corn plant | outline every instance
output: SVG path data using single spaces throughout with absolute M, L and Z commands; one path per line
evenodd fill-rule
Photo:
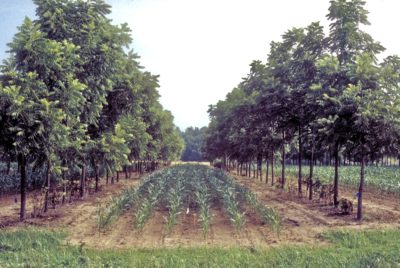
M 170 189 L 167 196 L 168 201 L 168 205 L 167 206 L 169 210 L 169 215 L 165 218 L 166 220 L 167 229 L 168 233 L 170 233 L 172 229 L 172 228 L 176 223 L 177 216 L 180 214 L 180 210 L 182 207 L 184 197 L 182 194 L 184 191 L 184 185 L 182 179 L 178 179 L 176 183 L 175 187 L 171 188 Z
M 215 177 L 211 177 L 210 180 L 214 187 L 218 192 L 223 202 L 225 210 L 226 210 L 229 216 L 231 221 L 234 225 L 237 232 L 241 230 L 244 225 L 245 221 L 245 213 L 240 211 L 239 204 L 236 197 L 236 189 L 232 185 L 230 181 L 224 181 L 219 179 Z
M 141 203 L 137 211 L 134 215 L 135 215 L 135 220 L 134 224 L 136 229 L 141 230 L 143 229 L 145 223 L 147 222 L 151 215 L 154 209 L 157 204 L 162 193 L 165 185 L 164 180 L 157 180 L 157 181 L 148 185 L 145 198 L 141 200 Z
M 165 217 L 166 228 L 169 233 L 177 221 L 177 217 L 185 204 L 189 210 L 192 201 L 196 203 L 198 207 L 198 217 L 202 224 L 203 234 L 206 238 L 208 234 L 212 217 L 210 212 L 211 204 L 215 198 L 220 200 L 224 209 L 237 232 L 241 231 L 246 221 L 246 216 L 242 208 L 243 204 L 247 203 L 256 213 L 260 215 L 264 222 L 269 223 L 275 230 L 279 230 L 280 226 L 280 220 L 279 216 L 274 209 L 264 206 L 250 190 L 238 184 L 226 173 L 222 171 L 199 165 L 179 165 L 155 172 L 144 179 L 140 186 L 123 192 L 119 197 L 114 197 L 111 202 L 104 207 L 100 206 L 97 214 L 99 229 L 109 225 L 112 222 L 127 209 L 132 209 L 134 217 L 134 227 L 139 230 L 142 230 L 156 207 L 163 207 L 168 209 L 168 213 Z
M 202 223 L 202 228 L 204 237 L 207 237 L 209 230 L 211 220 L 210 207 L 210 195 L 209 195 L 207 187 L 201 186 L 198 182 L 195 186 L 196 190 L 195 195 L 195 200 L 199 207 L 199 216 L 200 220 Z
M 112 197 L 109 203 L 104 207 L 100 205 L 98 206 L 97 215 L 97 222 L 99 230 L 107 227 L 119 217 L 123 213 L 130 208 L 138 197 L 138 188 L 132 187 L 122 192 L 124 193 L 117 197 Z
M 383 193 L 390 193 L 400 195 L 400 168 L 394 166 L 390 167 L 368 166 L 365 169 L 365 185 L 372 188 L 379 190 Z M 349 185 L 358 186 L 359 184 L 360 166 L 340 166 L 340 181 Z M 330 166 L 314 166 L 314 176 L 319 178 L 322 182 L 326 183 L 332 181 L 334 177 L 334 167 Z M 288 175 L 293 177 L 297 177 L 298 173 L 298 166 L 289 165 L 286 170 Z M 307 170 L 303 170 L 303 176 L 308 176 Z
M 259 201 L 256 194 L 251 191 L 247 188 L 241 185 L 237 185 L 238 192 L 240 193 L 253 210 L 259 214 L 264 222 L 270 224 L 273 230 L 274 230 L 279 233 L 281 226 L 281 220 L 279 216 L 275 210 L 264 205 Z

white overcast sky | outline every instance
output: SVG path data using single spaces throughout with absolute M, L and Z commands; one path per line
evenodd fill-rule
M 291 27 L 304 27 L 317 20 L 328 28 L 328 23 L 325 17 L 328 11 L 329 0 L 105 0 L 113 6 L 111 17 L 115 23 L 127 22 L 132 30 L 133 48 L 141 57 L 141 63 L 147 70 L 160 75 L 161 104 L 173 113 L 176 125 L 183 129 L 189 126 L 204 126 L 208 124 L 207 108 L 209 104 L 214 104 L 234 88 L 249 71 L 249 64 L 254 60 L 266 61 L 270 41 L 279 41 L 282 34 Z M 369 11 L 370 26 L 364 29 L 376 40 L 380 41 L 388 50 L 384 54 L 400 54 L 400 35 L 398 29 L 400 25 L 400 0 L 367 0 L 366 7 Z M 31 0 L 0 0 L 0 49 L 0 58 L 4 58 L 5 44 L 11 41 L 13 35 L 16 31 L 16 26 L 21 24 L 25 15 L 32 17 L 35 8 Z
M 209 104 L 214 104 L 235 87 L 248 72 L 251 61 L 257 59 L 265 61 L 269 50 L 269 42 L 280 40 L 280 36 L 287 30 L 293 27 L 303 27 L 314 21 L 319 21 L 328 28 L 326 17 L 330 0 L 195 0 L 107 0 L 113 7 L 112 19 L 116 22 L 127 22 L 133 30 L 134 48 L 141 57 L 141 62 L 149 71 L 160 75 L 160 85 L 161 101 L 165 108 L 171 110 L 175 118 L 175 123 L 183 129 L 189 126 L 204 126 L 208 124 L 207 108 Z M 400 0 L 368 0 L 366 7 L 370 12 L 369 19 L 372 25 L 364 29 L 387 48 L 386 54 L 400 54 L 400 45 L 398 29 L 400 25 Z

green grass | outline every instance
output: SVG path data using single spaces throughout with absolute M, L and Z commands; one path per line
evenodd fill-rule
M 400 267 L 400 230 L 358 231 L 339 231 L 322 234 L 322 239 L 330 241 L 333 245 L 323 247 L 293 246 L 288 246 L 271 249 L 265 249 L 233 248 L 229 249 L 211 248 L 202 248 L 184 249 L 180 248 L 168 249 L 140 249 L 118 250 L 100 250 L 88 249 L 84 246 L 63 245 L 64 234 L 38 229 L 27 229 L 15 231 L 0 231 L 0 267 L 325 267 Z

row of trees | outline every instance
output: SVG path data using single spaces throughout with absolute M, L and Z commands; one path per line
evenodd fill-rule
M 285 160 L 289 151 L 291 157 L 296 157 L 298 161 L 298 193 L 302 194 L 303 188 L 302 165 L 306 158 L 310 164 L 310 172 L 307 183 L 313 184 L 313 165 L 316 159 L 322 159 L 328 151 L 334 159 L 335 165 L 334 190 L 334 205 L 338 205 L 340 157 L 360 163 L 360 178 L 357 219 L 362 220 L 362 198 L 364 178 L 364 167 L 367 161 L 374 161 L 381 158 L 382 154 L 399 156 L 400 98 L 400 57 L 390 56 L 378 62 L 378 56 L 385 48 L 359 27 L 369 24 L 367 17 L 368 11 L 364 8 L 365 2 L 361 0 L 331 0 L 327 17 L 330 22 L 329 35 L 325 36 L 323 28 L 317 21 L 304 28 L 293 28 L 284 33 L 280 42 L 272 42 L 267 62 L 255 61 L 250 65 L 250 74 L 221 101 L 209 108 L 210 121 L 205 146 L 208 159 L 224 159 L 225 163 L 232 162 L 238 163 L 257 162 L 259 172 L 263 160 L 272 165 L 271 170 L 273 175 L 274 159 L 279 156 L 282 165 L 281 186 L 285 186 Z M 308 195 L 312 198 L 312 186 Z
M 183 147 L 183 141 L 178 130 L 174 125 L 172 114 L 159 104 L 158 77 L 146 71 L 140 66 L 137 55 L 129 48 L 132 41 L 130 30 L 126 24 L 115 26 L 107 16 L 112 8 L 102 0 L 83 1 L 55 0 L 33 0 L 36 5 L 36 20 L 25 19 L 9 46 L 9 57 L 1 67 L 0 78 L 0 152 L 4 160 L 17 162 L 20 170 L 21 201 L 20 220 L 25 218 L 25 209 L 27 184 L 26 171 L 27 167 L 46 170 L 43 180 L 46 191 L 45 210 L 47 206 L 48 192 L 61 180 L 74 179 L 77 172 L 81 174 L 79 186 L 81 197 L 85 191 L 87 168 L 93 169 L 96 179 L 96 191 L 101 171 L 110 174 L 120 171 L 136 161 L 169 161 L 179 158 Z
M 185 147 L 181 156 L 181 160 L 184 161 L 203 161 L 204 159 L 202 153 L 202 147 L 204 142 L 204 138 L 206 133 L 206 127 L 199 128 L 197 127 L 188 127 L 185 131 L 181 133 L 185 143 Z

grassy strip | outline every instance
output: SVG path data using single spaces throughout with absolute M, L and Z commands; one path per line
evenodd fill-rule
M 351 231 L 337 231 L 324 234 L 323 238 L 334 244 L 328 247 L 289 246 L 265 250 L 241 248 L 222 249 L 218 248 L 168 249 L 99 250 L 86 249 L 85 247 L 62 245 L 63 234 L 37 229 L 29 229 L 14 231 L 0 231 L 0 267 L 326 267 L 400 267 L 400 230 L 363 231 L 359 232 Z

